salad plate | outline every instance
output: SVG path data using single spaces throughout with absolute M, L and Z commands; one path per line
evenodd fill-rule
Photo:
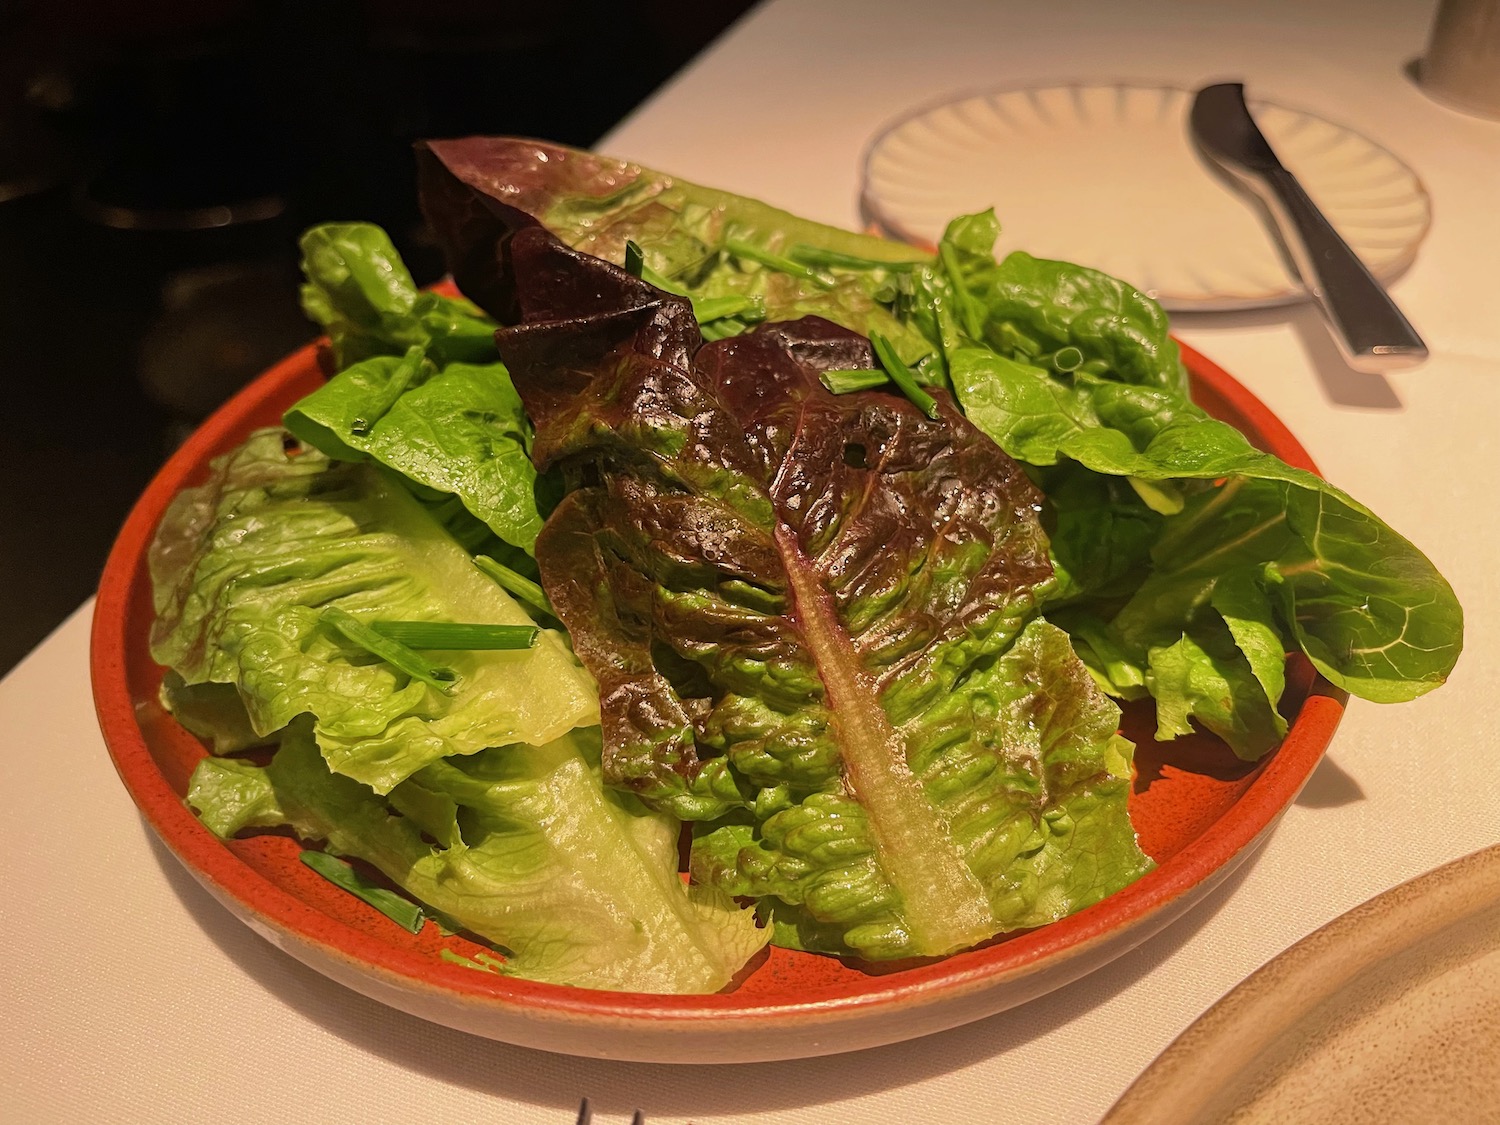
M 233 449 L 255 428 L 277 424 L 286 408 L 323 383 L 315 345 L 276 365 L 218 411 L 169 460 L 128 517 L 103 573 L 92 631 L 92 680 L 100 723 L 113 763 L 149 825 L 192 874 L 238 918 L 290 955 L 366 996 L 439 1024 L 510 1043 L 583 1056 L 685 1063 L 749 1062 L 825 1055 L 909 1039 L 969 1022 L 1027 1002 L 1086 974 L 1136 946 L 1186 912 L 1254 851 L 1315 768 L 1343 712 L 1346 697 L 1297 657 L 1290 662 L 1284 703 L 1292 724 L 1280 747 L 1255 764 L 1243 762 L 1213 737 L 1194 735 L 1158 746 L 1150 737 L 1150 712 L 1126 710 L 1124 730 L 1138 745 L 1130 812 L 1142 849 L 1157 862 L 1153 871 L 1103 901 L 1040 929 L 1018 932 L 946 958 L 867 965 L 778 947 L 760 954 L 729 988 L 707 995 L 650 995 L 560 986 L 477 971 L 461 962 L 480 948 L 429 923 L 414 935 L 325 881 L 297 859 L 301 848 L 292 836 L 273 833 L 224 841 L 209 833 L 183 802 L 190 776 L 206 750 L 158 702 L 163 671 L 149 655 L 148 636 L 154 613 L 147 548 L 172 497 L 202 480 L 212 459 Z M 1302 446 L 1250 392 L 1205 358 L 1183 347 L 1195 398 L 1208 412 L 1240 428 L 1255 444 L 1299 468 L 1314 468 Z
M 1500 844 L 1463 857 L 1378 895 L 1300 941 L 1244 981 L 1195 1022 L 1141 1075 L 1104 1119 L 1104 1125 L 1207 1125 L 1214 1122 L 1317 1121 L 1332 1124 L 1377 1121 L 1495 1119 L 1482 1111 L 1500 1105 L 1500 1053 L 1492 1048 L 1500 1037 Z
M 862 205 L 868 222 L 887 236 L 929 246 L 936 243 L 949 216 L 993 207 L 1004 218 L 1004 242 L 1046 257 L 1083 261 L 1129 281 L 1170 310 L 1223 310 L 1277 305 L 1305 299 L 1253 210 L 1208 170 L 1189 139 L 1187 116 L 1193 92 L 1175 87 L 1119 83 L 1103 85 L 1063 84 L 967 94 L 917 109 L 879 132 L 865 154 Z M 1251 97 L 1250 108 L 1275 151 L 1378 280 L 1389 281 L 1412 263 L 1432 219 L 1429 197 L 1417 174 L 1395 154 L 1357 132 L 1307 112 Z

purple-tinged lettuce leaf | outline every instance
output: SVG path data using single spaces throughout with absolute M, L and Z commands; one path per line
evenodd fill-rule
M 820 927 L 822 945 L 880 958 L 951 953 L 1009 927 L 1067 913 L 1127 883 L 1146 868 L 1125 813 L 1129 758 L 1114 734 L 1116 714 L 1061 637 L 1048 675 L 1014 682 L 996 670 L 1052 581 L 1036 492 L 1024 472 L 939 393 L 936 421 L 893 392 L 831 395 L 818 379 L 822 371 L 871 366 L 869 342 L 818 317 L 778 324 L 704 346 L 689 303 L 567 247 L 539 226 L 519 224 L 488 259 L 505 277 L 478 280 L 490 294 L 504 294 L 517 325 L 496 334 L 501 356 L 534 424 L 537 468 L 558 467 L 571 487 L 537 539 L 537 559 L 548 596 L 601 690 L 605 780 L 687 820 L 728 817 L 734 856 L 712 832 L 700 838 L 701 879 L 740 894 L 759 854 L 795 852 L 799 878 L 757 883 L 751 893 L 778 893 Z M 1047 714 L 1077 686 L 1104 722 L 1078 726 L 1065 757 L 1086 783 L 1057 785 L 1035 740 L 1040 724 L 1011 723 L 1006 716 Z
M 1087 268 L 1013 253 L 998 263 L 992 254 L 999 227 L 992 212 L 962 217 L 950 224 L 935 260 L 861 236 L 803 222 L 771 208 L 618 161 L 509 137 L 436 142 L 420 153 L 426 210 L 448 244 L 460 284 L 505 320 L 520 317 L 511 293 L 507 307 L 485 298 L 486 286 L 508 285 L 508 238 L 524 226 L 541 223 L 571 245 L 620 262 L 626 238 L 640 245 L 647 265 L 693 299 L 754 291 L 775 321 L 814 312 L 855 331 L 888 335 L 924 382 L 952 389 L 966 414 L 1016 458 L 1036 468 L 1068 463 L 1131 489 L 1139 502 L 1131 503 L 1114 485 L 1106 508 L 1080 495 L 1054 495 L 1055 474 L 1043 480 L 1057 515 L 1058 600 L 1067 602 L 1066 627 L 1108 621 L 1149 571 L 1146 551 L 1163 515 L 1180 523 L 1209 482 L 1228 476 L 1271 481 L 1297 538 L 1288 555 L 1250 558 L 1236 547 L 1227 567 L 1253 564 L 1276 612 L 1261 618 L 1287 649 L 1300 648 L 1329 680 L 1365 698 L 1389 702 L 1412 698 L 1443 682 L 1462 648 L 1462 615 L 1449 587 L 1415 548 L 1342 492 L 1251 448 L 1237 431 L 1204 415 L 1188 400 L 1184 371 L 1163 310 L 1128 284 Z M 1082 645 L 1102 677 L 1125 695 L 1143 688 L 1150 651 L 1170 648 L 1191 633 L 1200 654 L 1193 716 L 1212 728 L 1262 732 L 1227 736 L 1240 753 L 1255 757 L 1275 743 L 1275 699 L 1269 697 L 1252 723 L 1209 721 L 1224 697 L 1210 684 L 1228 677 L 1239 700 L 1274 690 L 1262 634 L 1229 629 L 1237 649 L 1228 663 L 1214 658 L 1228 618 L 1208 612 L 1209 598 L 1177 597 L 1164 578 L 1136 599 L 1188 614 L 1154 613 L 1149 646 L 1096 636 Z M 714 339 L 745 328 L 728 321 L 704 327 Z M 838 254 L 865 259 L 865 269 L 839 269 Z M 1096 528 L 1089 507 L 1110 516 L 1108 527 Z M 1111 663 L 1124 678 L 1111 681 L 1100 662 Z M 913 260 L 873 268 L 901 253 Z M 1186 697 L 1165 700 L 1170 713 Z
M 928 798 L 949 817 L 950 832 L 972 870 L 980 873 L 997 928 L 1005 930 L 1048 924 L 1134 880 L 1150 865 L 1138 851 L 1122 844 L 1134 835 L 1127 814 L 1131 745 L 1116 733 L 1119 711 L 1092 683 L 1063 631 L 1037 618 L 998 660 L 975 674 L 965 693 L 994 709 L 993 744 L 974 742 L 933 755 L 919 770 Z M 892 911 L 868 889 L 879 881 L 869 850 L 860 846 L 861 809 L 836 795 L 820 794 L 774 813 L 758 828 L 737 824 L 707 827 L 694 842 L 694 873 L 738 895 L 775 896 L 767 912 L 779 945 L 836 953 L 886 942 Z M 966 703 L 935 708 L 931 721 L 948 722 Z
M 424 211 L 450 256 L 449 267 L 463 292 L 502 321 L 514 321 L 515 295 L 508 291 L 504 263 L 509 234 L 538 222 L 574 248 L 619 265 L 625 262 L 627 241 L 643 248 L 646 266 L 695 299 L 754 297 L 770 322 L 817 315 L 863 333 L 877 332 L 891 340 L 904 361 L 928 368 L 939 358 L 926 335 L 897 311 L 909 271 L 925 269 L 931 257 L 914 247 L 811 222 L 752 199 L 692 183 L 631 163 L 552 144 L 511 137 L 474 137 L 425 142 L 417 148 Z M 733 317 L 715 324 L 713 335 L 738 334 L 746 325 Z M 796 260 L 809 253 L 812 268 Z

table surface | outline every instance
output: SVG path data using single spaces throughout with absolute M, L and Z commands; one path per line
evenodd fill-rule
M 2 911 L 9 948 L 0 966 L 8 1016 L 0 1033 L 0 1120 L 17 1122 L 364 1121 L 571 1122 L 585 1094 L 602 1124 L 644 1109 L 648 1122 L 1094 1121 L 1181 1030 L 1254 969 L 1343 911 L 1419 873 L 1500 839 L 1500 511 L 1493 454 L 1500 417 L 1500 207 L 1500 126 L 1429 102 L 1404 71 L 1424 43 L 1432 11 L 1427 4 L 1242 0 L 1224 4 L 934 1 L 921 4 L 779 0 L 756 10 L 605 139 L 599 148 L 838 224 L 856 225 L 859 158 L 871 135 L 903 110 L 951 91 L 1030 82 L 1127 79 L 1188 85 L 1229 77 L 1374 137 L 1417 168 L 1433 198 L 1435 222 L 1417 260 L 1392 291 L 1434 349 L 1424 367 L 1384 378 L 1358 375 L 1343 366 L 1311 308 L 1176 317 L 1178 335 L 1232 372 L 1288 423 L 1326 473 L 1423 548 L 1454 585 L 1467 613 L 1467 649 L 1448 685 L 1416 702 L 1388 708 L 1354 701 L 1325 760 L 1263 849 L 1189 916 L 1100 972 L 1017 1010 L 918 1041 L 830 1059 L 701 1070 L 573 1059 L 490 1042 L 419 1021 L 345 990 L 292 960 L 233 919 L 158 845 L 115 777 L 96 727 L 87 683 L 87 604 L 0 684 Z

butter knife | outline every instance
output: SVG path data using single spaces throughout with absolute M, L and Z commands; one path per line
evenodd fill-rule
M 1263 204 L 1274 224 L 1273 231 L 1303 285 L 1317 303 L 1347 364 L 1357 371 L 1380 374 L 1416 365 L 1427 359 L 1428 348 L 1398 307 L 1320 211 L 1294 176 L 1282 164 L 1248 112 L 1240 82 L 1209 85 L 1197 91 L 1189 115 L 1191 135 L 1205 157 Z

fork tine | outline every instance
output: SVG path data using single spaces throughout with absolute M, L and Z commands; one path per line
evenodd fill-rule
M 631 1120 L 631 1125 L 645 1125 L 645 1120 L 643 1111 L 639 1109 L 636 1109 Z
M 591 1125 L 592 1118 L 591 1105 L 586 1097 L 581 1100 L 577 1118 L 576 1125 Z

